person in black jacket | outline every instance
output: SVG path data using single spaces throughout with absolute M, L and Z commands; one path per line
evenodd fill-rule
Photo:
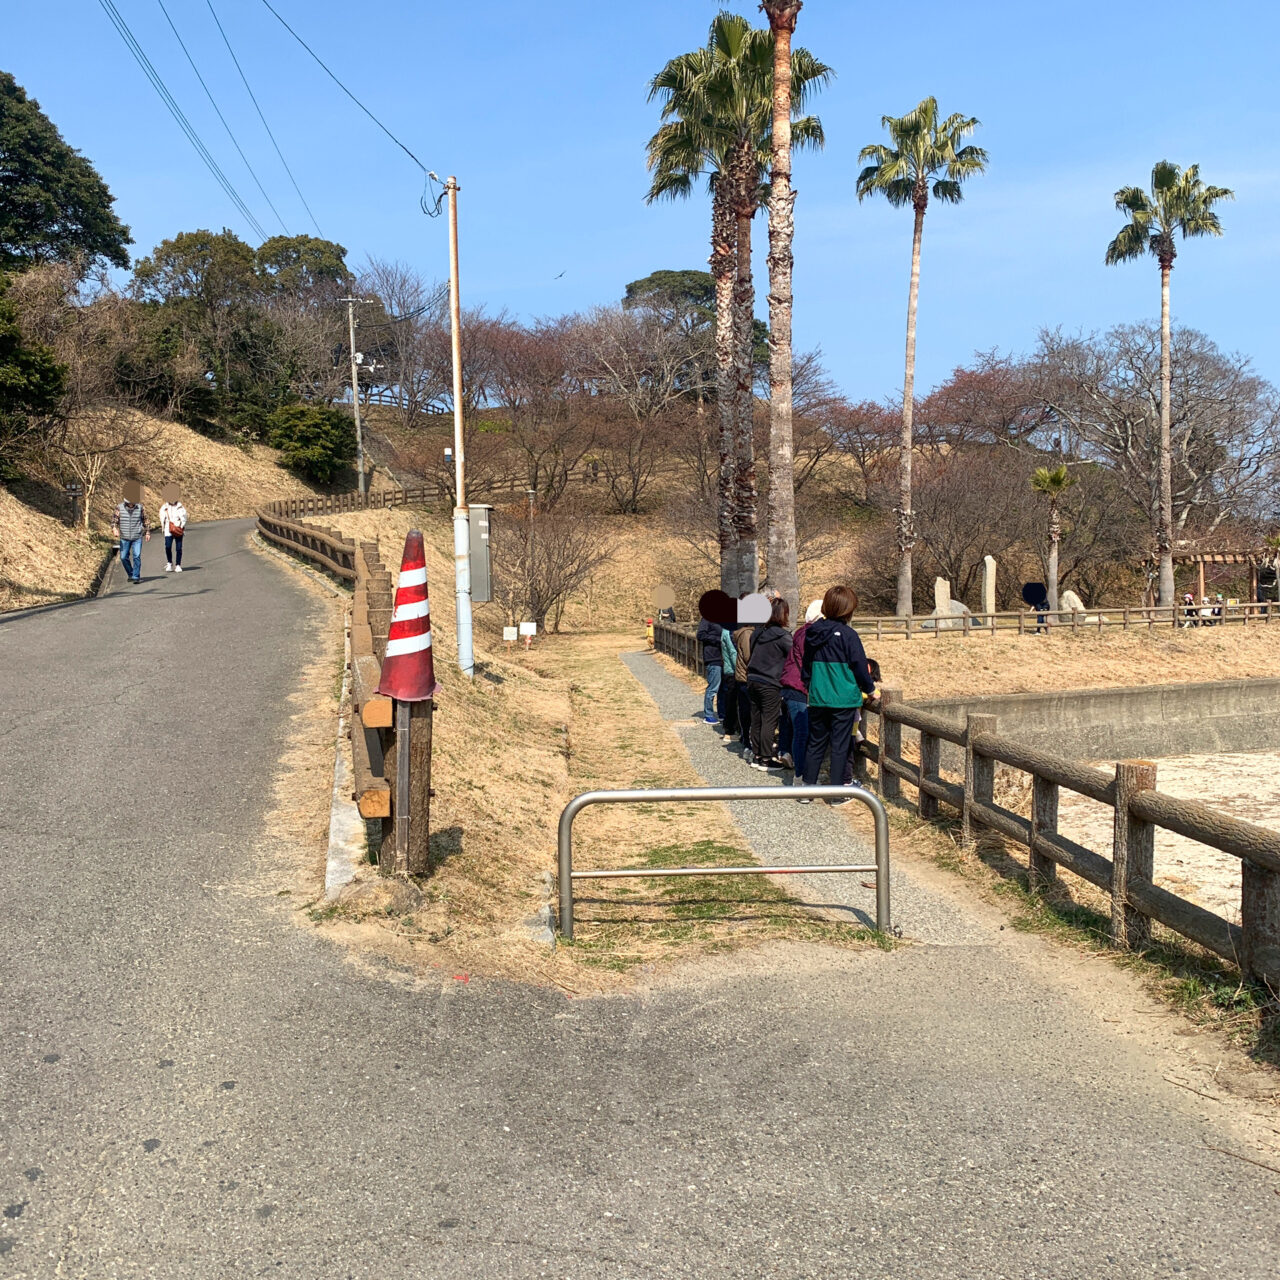
M 715 709 L 716 696 L 720 688 L 723 675 L 723 657 L 721 647 L 721 634 L 724 628 L 719 624 L 703 618 L 695 636 L 701 645 L 706 684 L 704 699 L 704 724 L 716 725 L 720 722 Z
M 775 740 L 781 704 L 781 679 L 783 668 L 792 646 L 792 636 L 789 630 L 789 607 L 786 599 L 778 598 L 773 601 L 770 621 L 757 629 L 752 639 L 747 670 L 748 693 L 751 711 L 751 735 L 752 767 L 760 770 L 785 767 L 775 756 Z

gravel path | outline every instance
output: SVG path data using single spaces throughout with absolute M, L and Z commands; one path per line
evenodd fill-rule
M 832 864 L 850 861 L 875 861 L 872 842 L 851 829 L 843 814 L 820 802 L 809 806 L 780 802 L 732 802 L 727 807 L 759 859 L 767 865 Z M 699 775 L 710 785 L 782 785 L 782 774 L 763 774 L 743 762 L 737 744 L 723 744 L 713 729 L 701 722 L 701 701 L 685 682 L 662 667 L 647 651 L 622 654 L 623 662 L 651 696 L 663 717 L 681 738 Z M 955 903 L 925 886 L 904 866 L 893 861 L 891 844 L 892 921 L 906 937 L 934 945 L 971 945 L 991 942 L 991 929 L 967 917 Z M 865 924 L 874 925 L 874 890 L 863 886 L 872 880 L 852 874 L 803 877 L 801 894 L 817 905 L 850 909 Z

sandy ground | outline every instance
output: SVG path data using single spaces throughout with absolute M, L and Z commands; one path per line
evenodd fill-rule
M 1177 798 L 1209 800 L 1213 806 L 1235 817 L 1280 831 L 1280 751 L 1171 757 L 1158 760 L 1158 789 Z M 1235 923 L 1240 919 L 1241 870 L 1238 859 L 1171 832 L 1157 829 L 1155 840 L 1155 882 Z M 1106 855 L 1112 842 L 1112 812 L 1099 804 L 1064 790 L 1060 802 L 1060 828 L 1065 835 Z

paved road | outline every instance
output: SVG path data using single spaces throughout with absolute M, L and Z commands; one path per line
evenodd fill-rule
M 193 530 L 190 574 L 158 577 L 156 544 L 148 546 L 141 588 L 0 624 L 0 1277 L 364 1278 L 452 1277 L 975 1277 L 1274 1277 L 1277 1207 L 1273 1177 L 1205 1149 L 1196 1098 L 1161 1083 L 1158 1067 L 998 947 L 916 947 L 889 954 L 766 953 L 636 997 L 578 1001 L 494 981 L 408 985 L 365 973 L 318 936 L 292 925 L 258 883 L 251 853 L 267 803 L 261 781 L 273 764 L 315 602 L 285 568 L 246 549 L 244 523 Z

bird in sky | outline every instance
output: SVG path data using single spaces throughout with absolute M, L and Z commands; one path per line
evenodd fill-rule
M 559 280 L 567 271 L 567 268 L 556 276 L 552 279 Z

